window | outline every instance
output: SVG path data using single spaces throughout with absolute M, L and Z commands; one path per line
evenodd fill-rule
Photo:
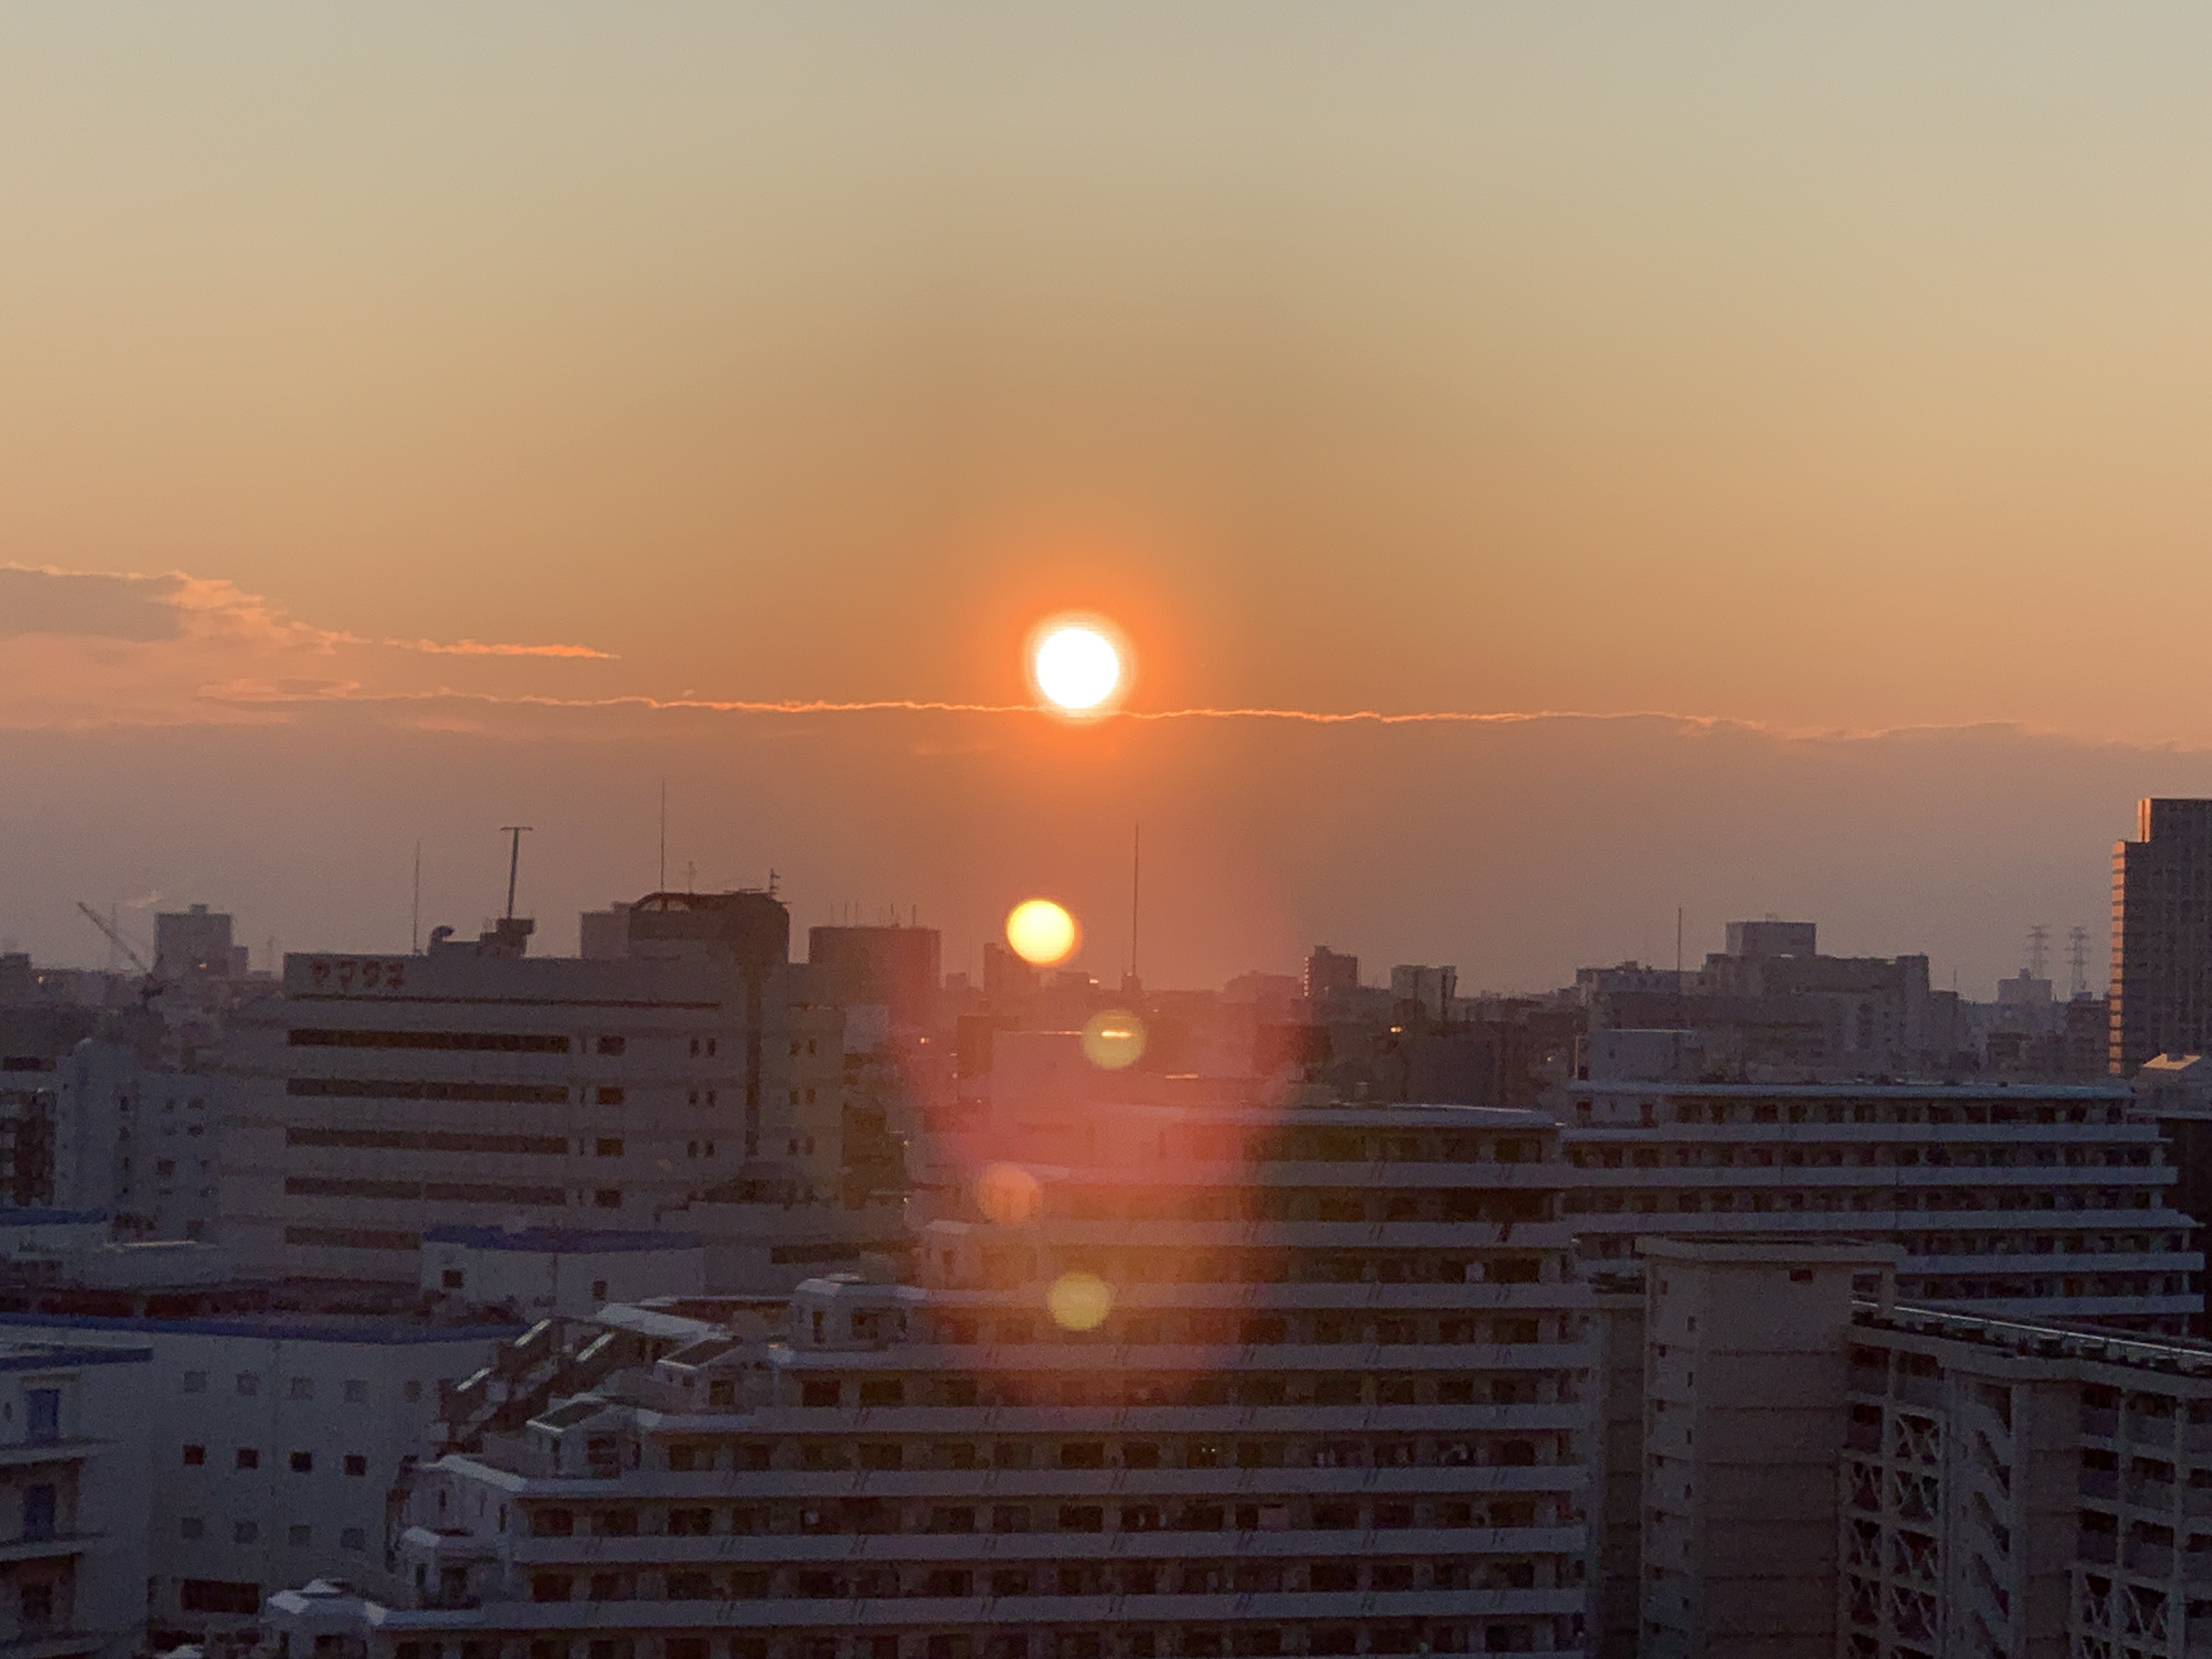
M 258 1540 L 258 1523 L 250 1520 L 235 1522 L 233 1530 L 234 1542 L 240 1544 L 250 1544 Z
M 601 1086 L 595 1091 L 596 1103 L 602 1105 L 623 1105 L 625 1101 L 625 1091 L 622 1086 Z
M 181 1382 L 181 1391 L 189 1394 L 206 1392 L 208 1385 L 208 1373 L 204 1370 L 188 1370 L 183 1373 Z
M 179 1524 L 179 1534 L 180 1538 L 186 1540 L 198 1540 L 204 1536 L 204 1522 L 200 1516 L 185 1516 L 180 1518 Z
M 450 1291 L 459 1291 L 464 1288 L 465 1276 L 463 1270 L 453 1268 L 446 1268 L 441 1271 L 441 1280 L 442 1288 Z
M 312 1547 L 313 1531 L 311 1525 L 296 1524 L 289 1527 L 288 1541 L 290 1547 L 303 1548 Z
M 19 1591 L 19 1609 L 21 1624 L 30 1626 L 45 1626 L 52 1622 L 54 1608 L 53 1586 L 51 1582 L 35 1582 L 23 1584 Z
M 572 1580 L 568 1575 L 559 1573 L 535 1573 L 530 1577 L 531 1598 L 533 1602 L 565 1602 L 570 1599 Z
M 293 1452 L 289 1457 L 289 1466 L 291 1472 L 298 1474 L 312 1473 L 313 1467 L 313 1455 L 311 1451 L 301 1450 Z
M 340 1547 L 350 1551 L 364 1551 L 367 1547 L 366 1529 L 360 1528 L 346 1528 L 342 1530 L 340 1536 Z
M 290 1380 L 289 1387 L 289 1397 L 293 1400 L 307 1401 L 315 1398 L 315 1391 L 313 1379 L 308 1377 L 295 1377 Z
M 349 1454 L 343 1459 L 343 1472 L 347 1476 L 358 1478 L 366 1476 L 368 1471 L 366 1456 L 360 1454 Z
M 364 1379 L 348 1379 L 343 1385 L 343 1396 L 346 1403 L 366 1403 L 368 1399 L 368 1384 Z
M 605 1304 L 608 1300 L 608 1281 L 602 1279 L 592 1281 L 590 1291 L 590 1300 L 595 1304 Z
M 248 1372 L 238 1374 L 235 1379 L 235 1393 L 241 1396 L 254 1396 L 258 1394 L 258 1374 Z
M 623 1201 L 619 1189 L 602 1188 L 595 1191 L 593 1194 L 593 1202 L 595 1206 L 604 1209 L 619 1209 Z
M 258 1468 L 258 1449 L 250 1448 L 238 1448 L 234 1454 L 234 1467 L 241 1470 L 251 1470 Z
M 623 1156 L 623 1140 L 617 1137 L 599 1137 L 594 1141 L 594 1155 L 602 1158 L 618 1158 Z
M 403 1394 L 404 1400 L 410 1403 L 419 1401 L 422 1396 L 422 1382 L 416 1379 L 410 1379 L 404 1384 Z
M 620 1035 L 600 1036 L 596 1042 L 596 1052 L 602 1055 L 619 1056 L 624 1054 L 626 1047 L 626 1038 Z
M 186 1444 L 182 1449 L 182 1462 L 185 1467 L 203 1467 L 206 1461 L 205 1446 L 198 1444 Z

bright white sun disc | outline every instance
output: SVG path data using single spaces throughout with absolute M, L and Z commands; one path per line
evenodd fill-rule
M 1097 708 L 1111 696 L 1121 680 L 1121 663 L 1114 645 L 1103 634 L 1089 627 L 1069 624 L 1050 632 L 1036 647 L 1033 670 L 1039 690 L 1050 702 L 1066 712 L 1085 712 Z

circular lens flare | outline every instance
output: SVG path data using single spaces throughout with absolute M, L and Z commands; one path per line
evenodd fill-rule
M 1048 1293 L 1048 1308 L 1054 1321 L 1066 1330 L 1090 1331 L 1103 1324 L 1110 1312 L 1113 1302 L 1112 1289 L 1097 1275 L 1079 1271 L 1065 1273 L 1054 1282 Z
M 1032 899 L 1017 905 L 1006 918 L 1006 936 L 1010 947 L 1026 962 L 1035 966 L 1052 966 L 1066 959 L 1077 946 L 1079 933 L 1075 920 L 1065 908 L 1051 900 Z
M 976 1179 L 975 1190 L 977 1209 L 988 1220 L 1000 1225 L 1019 1225 L 1035 1218 L 1041 1206 L 1042 1191 L 1040 1183 L 1029 1171 L 1012 1164 L 994 1163 L 981 1170 Z
M 1094 1065 L 1104 1070 L 1121 1070 L 1135 1063 L 1145 1053 L 1148 1036 L 1142 1020 L 1127 1010 L 1112 1009 L 1093 1015 L 1083 1029 L 1081 1042 L 1085 1056 Z
M 1046 700 L 1064 714 L 1088 714 L 1100 711 L 1122 684 L 1123 670 L 1120 654 L 1112 641 L 1097 628 L 1069 623 L 1048 629 L 1036 646 L 1031 665 L 1036 685 Z

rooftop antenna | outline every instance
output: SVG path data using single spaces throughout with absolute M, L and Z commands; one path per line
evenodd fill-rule
M 666 891 L 667 881 L 667 785 L 665 775 L 660 782 L 659 863 L 659 875 L 657 890 Z
M 410 954 L 420 953 L 420 923 L 422 872 L 422 844 L 419 838 L 415 846 L 413 866 L 413 890 L 410 921 Z
M 533 831 L 534 826 L 510 825 L 501 827 L 502 832 L 511 836 L 510 870 L 505 916 L 511 921 L 514 915 L 519 864 L 520 838 L 521 834 Z
M 2069 929 L 2068 957 L 2070 972 L 2069 998 L 2084 999 L 2089 995 L 2087 979 L 2088 933 L 2087 929 L 2078 926 Z
M 1129 977 L 1133 983 L 1139 978 L 1139 929 L 1141 871 L 1141 824 L 1133 825 L 1132 889 L 1129 945 Z
M 2029 929 L 2027 969 L 2030 977 L 2039 980 L 2047 977 L 2049 929 L 2042 924 L 2036 924 Z

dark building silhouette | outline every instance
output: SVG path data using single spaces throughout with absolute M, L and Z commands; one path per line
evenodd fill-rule
M 892 1028 L 902 1030 L 926 1029 L 934 1024 L 940 972 L 941 938 L 937 929 L 895 926 L 817 926 L 809 931 L 809 963 L 814 972 L 816 991 L 823 1000 L 845 1007 L 877 1004 L 886 1008 Z
M 2138 838 L 2114 845 L 2112 892 L 2112 969 L 2108 1065 L 2112 1071 L 2130 1077 L 2148 1060 L 2161 1054 L 2202 1054 L 2212 1046 L 2212 799 L 2145 799 L 2138 803 Z

